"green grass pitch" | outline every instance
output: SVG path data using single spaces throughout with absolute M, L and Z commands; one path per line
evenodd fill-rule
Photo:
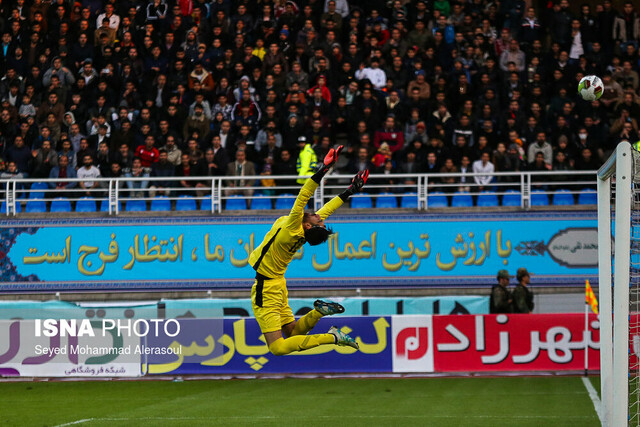
M 366 426 L 598 426 L 599 422 L 591 401 L 580 377 L 515 377 L 475 378 L 315 379 L 189 380 L 181 382 L 157 381 L 18 382 L 0 382 L 0 426 L 121 426 L 230 426 L 311 426 L 315 425 Z M 598 388 L 598 380 L 593 379 L 594 386 Z

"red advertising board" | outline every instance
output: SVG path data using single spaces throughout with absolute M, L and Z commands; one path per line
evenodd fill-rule
M 584 351 L 588 344 L 588 369 L 599 369 L 599 323 L 595 314 L 589 314 L 589 331 L 585 333 L 585 314 L 571 313 L 569 314 L 544 314 L 478 315 L 453 315 L 433 316 L 433 343 L 435 372 L 446 372 L 461 371 L 470 372 L 493 371 L 544 371 L 583 370 L 585 366 Z

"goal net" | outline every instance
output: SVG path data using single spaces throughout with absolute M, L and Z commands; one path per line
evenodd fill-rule
M 613 426 L 631 425 L 640 426 L 640 385 L 639 366 L 640 342 L 640 153 L 632 148 L 628 142 L 621 142 L 607 161 L 598 172 L 598 232 L 601 364 L 601 417 L 604 425 Z

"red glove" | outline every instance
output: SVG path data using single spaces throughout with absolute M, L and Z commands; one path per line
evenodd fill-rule
M 329 168 L 335 164 L 341 151 L 342 151 L 344 147 L 345 146 L 341 145 L 335 149 L 331 148 L 325 157 L 324 162 L 325 168 Z

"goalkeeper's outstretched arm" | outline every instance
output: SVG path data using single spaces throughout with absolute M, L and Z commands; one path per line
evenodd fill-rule
M 354 177 L 350 186 L 339 195 L 335 197 L 326 204 L 319 210 L 316 212 L 323 220 L 327 218 L 354 194 L 358 192 L 362 189 L 368 178 L 369 174 L 368 169 L 357 173 Z
M 315 174 L 305 182 L 299 193 L 289 214 L 288 227 L 295 228 L 299 227 L 302 224 L 305 207 L 325 175 L 336 162 L 343 147 L 342 145 L 335 149 L 330 149 L 323 162 Z

